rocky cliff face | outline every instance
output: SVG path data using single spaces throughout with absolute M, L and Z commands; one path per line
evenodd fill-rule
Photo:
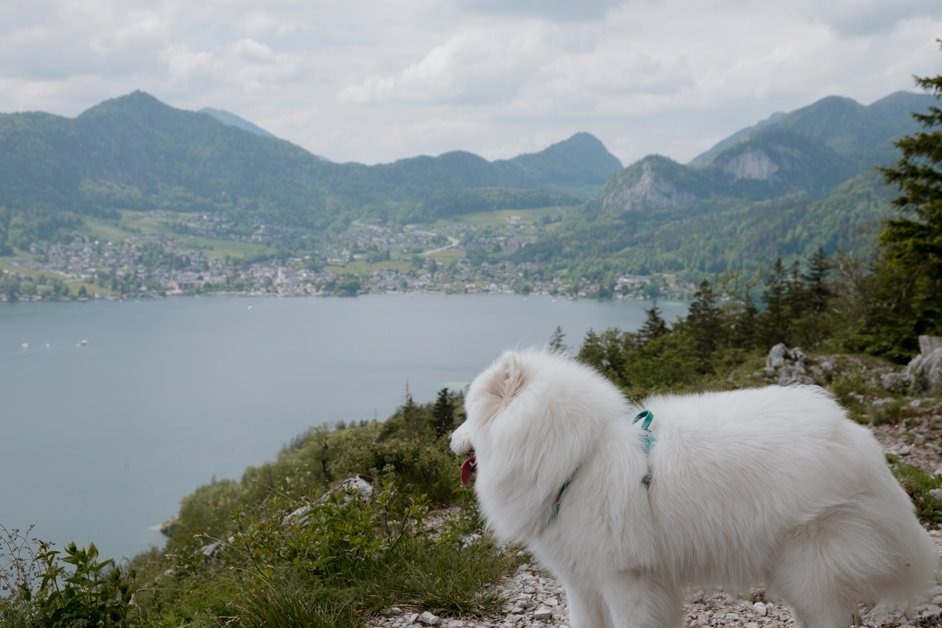
M 600 198 L 602 211 L 608 213 L 617 213 L 679 207 L 695 202 L 698 197 L 693 191 L 684 187 L 673 170 L 685 168 L 660 156 L 645 159 L 626 170 L 607 185 Z
M 742 180 L 769 180 L 780 168 L 762 149 L 749 149 L 720 164 L 721 171 L 726 174 L 735 181 Z

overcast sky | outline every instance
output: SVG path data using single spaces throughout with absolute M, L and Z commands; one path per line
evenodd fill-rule
M 896 90 L 915 91 L 912 76 L 942 74 L 942 0 L 265 0 L 5 0 L 0 6 L 0 112 L 39 110 L 72 117 L 101 101 L 140 89 L 175 107 L 195 110 L 206 106 L 228 110 L 311 151 L 337 161 L 386 162 L 410 156 L 465 149 L 495 160 L 538 150 L 582 130 L 596 134 L 625 165 L 651 152 L 687 161 L 726 136 L 775 112 L 792 110 L 834 93 L 868 104 Z

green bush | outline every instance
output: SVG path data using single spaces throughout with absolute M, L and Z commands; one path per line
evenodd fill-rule
M 916 467 L 903 463 L 896 456 L 888 455 L 887 459 L 895 475 L 904 489 L 909 495 L 915 505 L 918 518 L 925 524 L 937 524 L 942 523 L 942 502 L 931 495 L 930 491 L 942 487 L 942 480 L 938 476 L 932 475 Z
M 131 602 L 134 592 L 134 572 L 125 573 L 111 559 L 99 561 L 97 548 L 91 543 L 87 549 L 77 547 L 75 543 L 69 543 L 63 553 L 53 549 L 47 542 L 32 538 L 29 531 L 22 535 L 19 531 L 0 528 L 4 548 L 3 561 L 0 565 L 0 583 L 2 587 L 0 598 L 0 624 L 13 627 L 23 626 L 80 627 L 93 626 L 110 627 L 138 625 L 137 615 L 133 614 Z

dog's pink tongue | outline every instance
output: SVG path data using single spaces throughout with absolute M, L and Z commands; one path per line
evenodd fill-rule
M 461 470 L 461 481 L 464 486 L 468 485 L 472 476 L 476 469 L 476 461 L 474 456 L 470 456 L 462 465 Z

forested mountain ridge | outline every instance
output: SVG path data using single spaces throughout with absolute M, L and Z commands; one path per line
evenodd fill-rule
M 799 191 L 817 197 L 828 194 L 839 184 L 872 168 L 893 161 L 895 153 L 892 141 L 919 128 L 909 113 L 925 111 L 934 99 L 930 96 L 898 92 L 865 107 L 848 98 L 828 97 L 790 113 L 777 114 L 724 140 L 686 165 L 656 155 L 645 157 L 611 178 L 600 196 L 599 207 L 604 214 L 692 205 L 712 197 L 739 199 L 768 198 Z
M 496 206 L 541 204 L 561 197 L 569 200 L 591 196 L 621 164 L 596 139 L 581 133 L 544 151 L 494 163 L 468 153 L 450 153 L 437 157 L 417 157 L 383 165 L 339 164 L 326 161 L 286 141 L 264 135 L 258 127 L 223 112 L 193 112 L 172 108 L 141 91 L 98 104 L 73 119 L 38 113 L 0 114 L 0 206 L 22 210 L 69 210 L 100 215 L 118 209 L 164 209 L 182 211 L 217 211 L 251 213 L 271 222 L 314 226 L 332 221 L 339 212 L 368 215 L 381 209 L 389 217 L 413 220 L 434 217 L 441 203 L 451 206 L 449 211 L 461 211 L 461 201 L 475 209 L 492 209 Z
M 875 168 L 893 163 L 897 157 L 893 141 L 920 128 L 910 113 L 926 111 L 935 100 L 931 96 L 897 92 L 866 107 L 847 98 L 829 97 L 790 113 L 780 113 L 736 133 L 685 165 L 656 154 L 643 158 L 611 177 L 598 197 L 589 203 L 578 219 L 532 248 L 518 253 L 518 261 L 539 260 L 589 276 L 604 285 L 612 272 L 677 272 L 695 276 L 771 264 L 776 257 L 807 257 L 820 247 L 831 253 L 838 248 L 864 253 L 873 248 L 875 228 L 891 211 L 891 192 Z

